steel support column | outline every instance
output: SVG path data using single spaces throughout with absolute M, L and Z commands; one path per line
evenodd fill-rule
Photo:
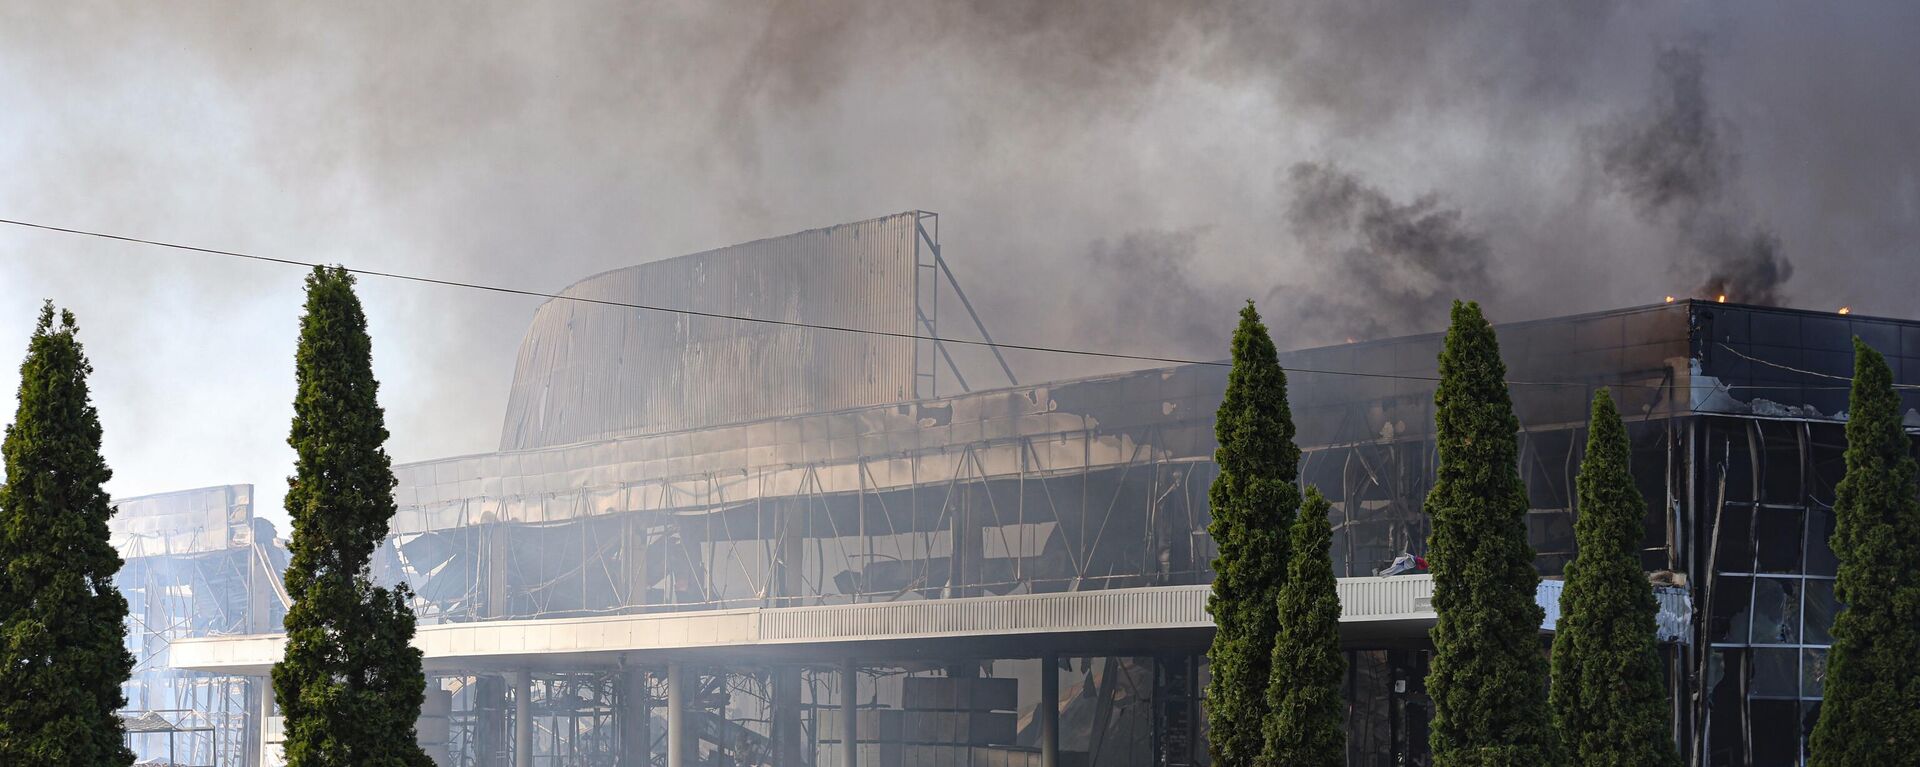
M 620 681 L 619 700 L 621 704 L 617 714 L 619 724 L 620 746 L 619 766 L 624 767 L 649 767 L 651 739 L 649 728 L 649 704 L 650 694 L 645 670 L 629 668 L 623 674 Z
M 858 731 L 857 722 L 858 700 L 858 670 L 854 660 L 848 659 L 843 663 L 841 683 L 841 709 L 842 731 L 840 735 L 845 755 L 843 767 L 858 767 Z
M 1056 654 L 1049 653 L 1042 656 L 1040 674 L 1041 689 L 1037 712 L 1040 730 L 1041 767 L 1060 767 L 1059 744 L 1059 719 L 1060 705 L 1058 658 Z
M 265 688 L 270 687 L 271 678 L 252 677 L 247 680 L 245 691 L 245 704 L 244 709 L 251 722 L 264 721 L 265 715 L 261 699 Z M 260 763 L 260 752 L 263 734 L 259 726 L 244 728 L 241 763 L 242 767 L 257 767 Z
M 801 669 L 796 666 L 783 666 L 774 669 L 771 706 L 772 734 L 774 745 L 775 765 L 802 765 L 802 720 Z
M 513 764 L 517 767 L 532 767 L 532 749 L 531 676 L 530 671 L 519 671 L 514 674 L 514 707 Z
M 674 662 L 667 667 L 667 767 L 687 767 L 690 750 L 687 740 L 686 712 L 687 706 L 687 682 L 684 666 Z
M 247 764 L 252 765 L 279 764 L 285 759 L 279 754 L 270 754 L 269 750 L 276 747 L 269 743 L 270 721 L 275 712 L 275 693 L 271 678 L 267 677 L 260 679 L 258 685 L 260 692 L 257 698 L 259 704 L 258 713 L 253 724 L 256 734 L 252 741 L 258 744 L 258 748 L 249 752 Z

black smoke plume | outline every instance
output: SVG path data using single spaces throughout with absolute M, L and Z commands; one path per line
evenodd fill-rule
M 1670 229 L 1677 256 L 1672 267 L 1680 278 L 1697 280 L 1696 296 L 1770 305 L 1782 303 L 1784 286 L 1794 271 L 1774 232 L 1748 221 L 1744 206 L 1730 188 L 1738 173 L 1737 156 L 1727 148 L 1724 136 L 1728 128 L 1715 112 L 1707 91 L 1705 62 L 1698 48 L 1674 47 L 1660 53 L 1651 105 L 1606 131 L 1599 158 L 1604 173 L 1615 189 L 1630 198 L 1642 219 Z
M 1484 234 L 1467 224 L 1461 211 L 1444 204 L 1439 194 L 1426 194 L 1404 204 L 1335 165 L 1300 162 L 1286 173 L 1294 196 L 1285 217 L 1306 258 L 1322 263 L 1328 274 L 1310 287 L 1286 289 L 1276 295 L 1276 303 L 1286 303 L 1287 293 L 1296 292 L 1308 308 L 1301 320 L 1308 326 L 1356 340 L 1438 329 L 1444 323 L 1450 304 L 1456 298 L 1487 301 L 1495 299 L 1497 290 L 1489 271 L 1492 250 Z

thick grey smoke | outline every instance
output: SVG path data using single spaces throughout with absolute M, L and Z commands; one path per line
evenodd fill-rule
M 90 0 L 0 3 L 0 215 L 220 247 L 548 291 L 604 269 L 912 208 L 939 211 L 946 256 L 998 340 L 1218 359 L 1241 300 L 1257 298 L 1284 346 L 1435 327 L 1451 294 L 1482 299 L 1498 320 L 1655 302 L 1722 275 L 1734 300 L 1752 300 L 1773 284 L 1780 301 L 1910 315 L 1920 223 L 1920 112 L 1919 4 L 1877 0 L 1831 9 L 1791 4 L 1329 0 L 1057 0 L 736 2 L 685 0 L 290 5 Z M 18 354 L 43 297 L 75 309 L 89 345 L 118 493 L 253 481 L 269 516 L 285 473 L 298 270 L 0 229 L 0 355 Z M 516 346 L 536 301 L 371 279 L 364 284 L 396 459 L 439 458 L 494 446 Z M 1661 52 L 1677 44 L 1697 53 L 1712 186 L 1648 205 L 1626 180 L 1667 157 L 1607 162 L 1607 150 L 1662 120 Z M 1016 352 L 1009 359 L 1028 381 L 1105 372 L 1120 362 Z M 1293 215 L 1313 189 L 1348 192 L 1324 221 Z
M 1675 271 L 1684 278 L 1699 280 L 1696 296 L 1774 305 L 1785 299 L 1784 285 L 1793 274 L 1792 262 L 1782 253 L 1779 236 L 1750 222 L 1733 186 L 1739 172 L 1736 156 L 1724 140 L 1731 127 L 1714 110 L 1707 91 L 1703 53 L 1696 47 L 1673 47 L 1659 54 L 1651 106 L 1609 129 L 1599 156 L 1606 175 L 1633 202 L 1642 218 L 1673 229 L 1676 250 Z
M 1303 162 L 1292 167 L 1287 174 L 1294 196 L 1285 217 L 1309 259 L 1326 261 L 1327 275 L 1302 291 L 1307 308 L 1298 320 L 1309 329 L 1343 334 L 1349 341 L 1436 330 L 1443 324 L 1452 301 L 1457 298 L 1498 303 L 1499 296 L 1489 272 L 1492 253 L 1485 236 L 1468 225 L 1459 210 L 1446 207 L 1436 193 L 1398 204 L 1383 192 L 1335 166 Z

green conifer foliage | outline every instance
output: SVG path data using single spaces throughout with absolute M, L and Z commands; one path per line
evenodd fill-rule
M 1920 764 L 1920 500 L 1916 500 L 1916 467 L 1889 367 L 1881 354 L 1856 338 L 1844 478 L 1836 488 L 1834 550 L 1840 560 L 1835 595 L 1847 607 L 1836 617 L 1820 716 L 1811 741 L 1811 767 Z
M 1299 457 L 1286 398 L 1286 381 L 1275 347 L 1251 302 L 1243 308 L 1232 342 L 1232 367 L 1216 423 L 1218 476 L 1210 490 L 1211 521 L 1208 529 L 1219 550 L 1213 565 L 1216 573 L 1208 606 L 1218 629 L 1208 653 L 1210 678 L 1206 694 L 1209 748 L 1216 767 L 1247 767 L 1261 755 L 1272 647 L 1278 628 L 1276 605 L 1288 558 L 1288 531 L 1300 503 L 1296 479 Z
M 1558 763 L 1547 700 L 1547 660 L 1539 641 L 1544 612 L 1535 600 L 1539 579 L 1525 524 L 1527 496 L 1517 469 L 1517 429 L 1495 334 L 1477 304 L 1456 302 L 1440 361 L 1441 380 L 1436 393 L 1437 480 L 1425 503 L 1433 524 L 1428 557 L 1435 584 L 1433 603 L 1439 619 L 1431 634 L 1435 650 L 1427 686 L 1436 708 L 1430 737 L 1435 767 L 1536 767 Z
M 102 430 L 86 381 L 93 369 L 82 351 L 72 313 L 55 314 L 50 304 L 43 308 L 23 362 L 18 409 L 1 445 L 8 483 L 0 488 L 0 764 L 98 766 L 131 764 L 134 755 L 123 745 L 124 729 L 116 711 L 125 704 L 121 686 L 128 678 L 134 661 L 123 645 L 128 604 L 111 581 L 123 564 L 109 540 L 108 521 L 113 512 L 103 485 L 112 475 L 100 453 Z
M 1678 767 L 1655 632 L 1656 599 L 1636 555 L 1643 536 L 1646 505 L 1629 470 L 1630 444 L 1626 429 L 1609 393 L 1602 389 L 1593 399 L 1588 443 L 1577 480 L 1579 504 L 1575 528 L 1577 557 L 1567 566 L 1559 620 L 1553 645 L 1551 703 L 1570 767 Z
M 1279 634 L 1273 648 L 1264 733 L 1264 750 L 1258 763 L 1264 767 L 1341 767 L 1346 763 L 1345 704 L 1341 689 L 1347 667 L 1340 648 L 1339 625 L 1341 610 L 1330 554 L 1332 532 L 1328 517 L 1330 505 L 1317 489 L 1309 487 L 1291 532 L 1291 557 L 1278 601 Z
M 306 280 L 307 298 L 296 356 L 297 393 L 289 442 L 298 457 L 285 502 L 293 523 L 290 564 L 284 578 L 293 603 L 285 619 L 286 655 L 273 669 L 274 690 L 286 722 L 285 753 L 289 767 L 426 767 L 432 763 L 416 743 L 414 728 L 425 695 L 420 652 L 409 645 L 415 628 L 405 585 L 389 591 L 370 582 L 368 564 L 396 509 L 392 494 L 395 481 L 384 443 L 388 435 L 371 366 L 371 344 L 351 276 L 340 268 L 317 268 Z

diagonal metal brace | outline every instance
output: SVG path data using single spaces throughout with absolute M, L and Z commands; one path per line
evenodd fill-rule
M 973 323 L 995 358 L 1011 385 L 1018 386 L 1019 382 L 976 311 L 941 254 L 941 247 L 916 220 L 916 229 L 919 235 L 932 251 L 935 263 L 961 302 Z
M 951 372 L 964 393 L 971 392 L 970 388 L 955 361 L 952 357 L 946 346 L 936 334 L 932 334 L 933 325 L 927 316 L 916 308 L 916 313 L 923 327 L 927 328 L 932 336 L 932 340 L 935 347 L 946 361 Z

